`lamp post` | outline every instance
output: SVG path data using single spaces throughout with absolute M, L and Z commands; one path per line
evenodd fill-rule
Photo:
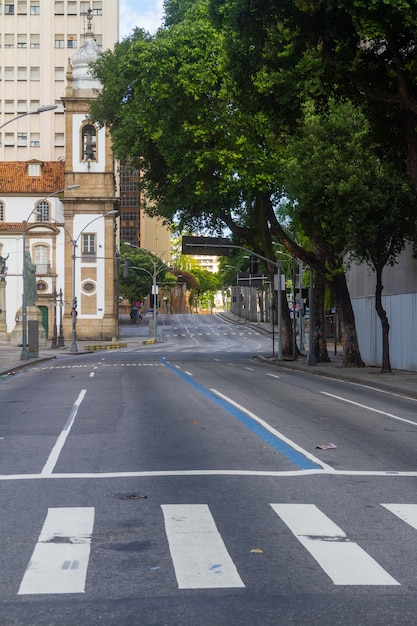
M 53 110 L 57 108 L 57 105 L 45 105 L 38 107 L 36 110 L 27 112 L 14 117 L 0 125 L 0 129 L 9 124 L 19 119 L 28 115 L 39 114 L 48 111 Z
M 78 242 L 82 234 L 88 226 L 98 219 L 118 214 L 119 210 L 112 210 L 105 214 L 99 215 L 85 225 L 76 238 L 71 238 L 72 250 L 72 308 L 71 315 L 72 319 L 71 332 L 71 340 L 70 353 L 78 353 L 76 332 L 77 310 L 76 283 L 76 250 Z
M 154 265 L 153 274 L 144 268 L 132 266 L 132 269 L 137 269 L 146 272 L 152 279 L 153 308 L 153 318 L 154 338 L 157 339 L 157 314 L 156 316 L 157 302 L 158 289 L 157 282 L 157 275 L 165 268 L 162 266 L 157 270 L 157 265 L 156 261 L 153 261 L 153 267 Z M 129 242 L 123 242 L 130 247 L 136 248 L 146 253 L 146 251 L 136 245 Z
M 64 347 L 65 345 L 64 337 L 63 332 L 63 293 L 62 288 L 60 288 L 59 297 L 60 316 L 59 321 L 59 328 L 58 343 L 58 347 Z
M 37 212 L 37 207 L 34 207 L 27 218 L 23 223 L 23 236 L 22 241 L 23 255 L 22 259 L 23 263 L 22 268 L 23 288 L 22 295 L 22 350 L 20 360 L 29 360 L 29 354 L 27 344 L 27 302 L 26 283 L 27 279 L 26 270 L 26 235 L 27 225 L 33 213 Z M 55 196 L 68 190 L 74 189 L 79 187 L 79 185 L 71 185 L 51 193 L 44 197 L 40 202 L 44 201 L 51 197 Z

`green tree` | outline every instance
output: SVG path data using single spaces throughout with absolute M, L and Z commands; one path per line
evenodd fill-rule
M 150 252 L 145 250 L 130 246 L 122 242 L 120 248 L 120 253 L 121 259 L 119 273 L 119 292 L 122 297 L 129 299 L 132 306 L 135 301 L 143 301 L 146 296 L 152 292 L 153 274 L 156 267 L 157 274 L 157 282 L 167 282 L 167 277 L 168 267 L 157 257 Z M 129 275 L 125 276 L 126 272 Z
M 376 310 L 381 321 L 383 354 L 382 371 L 390 371 L 388 334 L 389 328 L 387 316 L 382 306 L 382 270 L 386 264 L 393 264 L 406 243 L 416 232 L 417 210 L 417 197 L 409 181 L 388 158 L 383 159 L 378 154 L 368 121 L 360 109 L 348 101 L 340 103 L 330 100 L 327 113 L 318 112 L 313 103 L 306 104 L 303 123 L 296 134 L 288 141 L 285 178 L 287 191 L 293 202 L 289 211 L 295 226 L 308 234 L 316 249 L 326 263 L 327 279 L 331 287 L 335 277 L 344 276 L 346 257 L 350 256 L 370 264 L 376 272 Z

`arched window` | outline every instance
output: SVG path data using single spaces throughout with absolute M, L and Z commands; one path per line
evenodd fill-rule
M 95 127 L 93 124 L 87 123 L 82 128 L 82 160 L 93 161 L 97 160 L 97 132 Z
M 37 217 L 37 221 L 49 221 L 50 211 L 50 207 L 48 202 L 44 200 L 42 200 L 36 204 L 35 212 Z
M 36 266 L 36 274 L 47 274 L 49 270 L 49 248 L 47 245 L 39 244 L 34 247 L 34 262 Z
M 5 221 L 5 206 L 3 201 L 0 201 L 0 221 Z

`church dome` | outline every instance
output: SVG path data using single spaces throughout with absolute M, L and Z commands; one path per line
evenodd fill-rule
M 73 89 L 100 89 L 101 85 L 99 81 L 93 78 L 90 71 L 89 65 L 97 60 L 101 53 L 94 39 L 94 34 L 90 31 L 85 34 L 85 42 L 77 52 L 71 57 L 72 71 L 72 85 Z

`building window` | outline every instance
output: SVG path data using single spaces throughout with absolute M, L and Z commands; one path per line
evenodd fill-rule
M 3 201 L 0 201 L 0 221 L 5 221 L 5 206 Z
M 55 67 L 55 81 L 64 81 L 65 78 L 65 74 L 64 67 Z
M 30 110 L 33 111 L 37 110 L 40 106 L 40 101 L 38 100 L 31 100 L 30 103 Z
M 27 79 L 27 67 L 25 66 L 23 67 L 18 67 L 17 70 L 17 80 L 20 81 L 26 81 Z
M 39 292 L 43 292 L 48 290 L 48 284 L 41 280 L 37 282 L 37 289 Z
M 15 107 L 14 100 L 5 100 L 5 113 L 14 113 L 15 109 Z
M 93 1 L 93 10 L 92 8 L 93 15 L 102 15 L 102 1 Z
M 28 170 L 28 176 L 33 177 L 40 177 L 41 173 L 41 164 L 39 163 L 29 163 L 27 164 Z
M 96 153 L 97 143 L 96 141 L 97 135 L 95 126 L 87 122 L 82 128 L 82 160 L 95 161 L 96 159 Z
M 4 36 L 4 47 L 7 48 L 13 48 L 14 46 L 14 34 L 7 34 L 7 32 Z
M 49 269 L 49 251 L 48 246 L 40 244 L 34 246 L 34 262 L 36 266 L 36 274 L 47 274 Z
M 40 222 L 49 220 L 50 209 L 49 204 L 47 201 L 44 200 L 37 203 L 35 209 L 35 213 L 37 217 L 37 221 L 41 221 Z
M 39 81 L 40 79 L 40 68 L 38 67 L 31 67 L 30 70 L 30 80 L 33 81 Z
M 40 34 L 30 34 L 30 48 L 40 48 Z
M 69 0 L 67 4 L 67 14 L 70 15 L 77 15 L 77 2 Z
M 69 48 L 76 48 L 77 46 L 77 39 L 76 35 L 68 35 L 67 46 Z
M 89 280 L 88 280 L 83 283 L 82 284 L 82 290 L 86 293 L 90 295 L 96 291 L 96 284 L 93 282 Z
M 27 101 L 25 100 L 18 100 L 17 103 L 17 113 L 19 114 L 23 114 L 27 113 Z
M 15 138 L 13 133 L 5 133 L 5 137 L 4 142 L 5 147 L 13 147 L 15 144 Z
M 40 147 L 40 134 L 38 133 L 31 133 L 30 136 L 30 146 L 33 147 Z
M 8 2 L 5 5 L 5 14 L 13 15 L 15 11 L 15 7 L 14 3 Z
M 55 133 L 55 147 L 64 147 L 65 143 L 64 142 L 64 133 Z
M 83 15 L 87 15 L 87 13 L 90 8 L 90 2 L 89 0 L 87 1 L 82 0 L 80 4 L 81 14 Z
M 56 0 L 55 3 L 55 15 L 64 15 L 64 1 L 60 0 Z
M 82 255 L 84 259 L 94 258 L 96 253 L 96 237 L 95 233 L 83 233 L 82 238 Z
M 17 47 L 20 48 L 27 48 L 27 35 L 25 34 L 18 34 L 17 37 Z
M 27 146 L 27 133 L 22 132 L 18 132 L 17 135 L 17 144 L 19 147 L 23 147 Z
M 33 15 L 39 15 L 40 13 L 40 0 L 30 0 L 30 14 Z
M 27 13 L 27 0 L 18 0 L 17 7 L 18 14 L 22 15 L 26 15 Z
M 14 67 L 5 67 L 4 73 L 5 75 L 5 80 L 8 81 L 13 81 L 14 79 Z
M 55 37 L 55 45 L 54 43 L 55 48 L 63 48 L 65 47 L 64 42 L 65 41 L 64 36 L 63 34 L 56 34 Z

